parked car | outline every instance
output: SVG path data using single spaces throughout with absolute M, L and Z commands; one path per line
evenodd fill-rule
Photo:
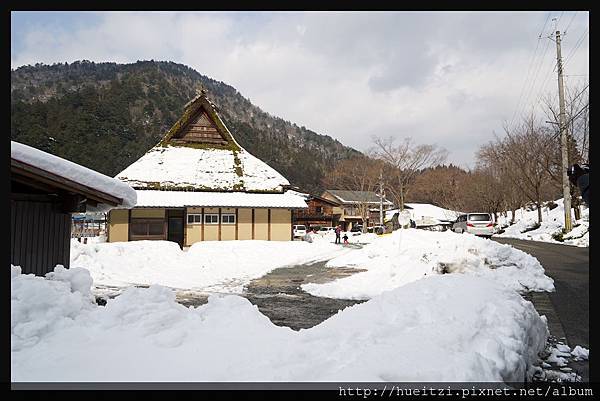
M 374 233 L 378 235 L 385 233 L 385 226 L 377 225 L 379 226 L 376 226 L 368 227 L 367 231 L 370 233 Z
M 321 227 L 318 232 L 320 234 L 322 234 L 335 233 L 335 227 Z
M 361 225 L 355 225 L 351 228 L 350 232 L 356 233 L 357 232 L 362 232 L 363 226 Z
M 452 226 L 452 230 L 457 233 L 470 233 L 479 236 L 490 238 L 494 233 L 494 223 L 492 217 L 489 213 L 469 213 L 459 216 Z
M 293 237 L 296 238 L 300 237 L 301 238 L 305 236 L 307 232 L 306 227 L 305 225 L 294 225 L 293 228 Z

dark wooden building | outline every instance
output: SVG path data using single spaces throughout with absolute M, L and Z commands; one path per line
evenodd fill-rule
M 298 209 L 294 211 L 293 224 L 302 224 L 308 227 L 333 227 L 338 224 L 341 214 L 339 208 L 339 203 L 314 195 L 310 195 L 306 200 L 309 209 Z
M 69 268 L 72 212 L 85 212 L 89 207 L 104 210 L 117 206 L 132 206 L 135 202 L 135 191 L 119 181 L 55 156 L 16 142 L 11 142 L 11 191 L 10 198 L 11 220 L 10 232 L 11 238 L 11 264 L 21 267 L 23 274 L 44 275 L 53 270 L 57 263 Z

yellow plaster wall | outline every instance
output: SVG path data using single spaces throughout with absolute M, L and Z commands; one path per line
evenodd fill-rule
M 238 210 L 238 240 L 252 240 L 252 209 L 248 208 L 242 208 Z
M 271 209 L 271 240 L 278 241 L 287 241 L 291 240 L 291 211 L 286 209 Z
M 268 209 L 255 209 L 255 240 L 268 240 Z
M 131 218 L 165 218 L 165 209 L 161 208 L 135 208 L 131 210 Z
M 128 241 L 128 231 L 129 229 L 128 224 L 129 220 L 128 209 L 112 209 L 109 214 L 108 241 L 109 242 L 115 242 Z

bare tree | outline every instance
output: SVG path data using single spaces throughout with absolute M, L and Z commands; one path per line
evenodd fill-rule
M 518 129 L 512 131 L 505 126 L 506 137 L 502 140 L 497 139 L 493 146 L 497 148 L 498 158 L 501 162 L 500 169 L 508 178 L 523 194 L 527 199 L 536 205 L 538 212 L 538 222 L 542 222 L 541 204 L 544 197 L 551 195 L 552 180 L 549 172 L 550 168 L 548 164 L 550 160 L 547 155 L 555 151 L 556 144 L 553 143 L 551 135 L 537 123 L 533 117 L 528 117 Z
M 463 189 L 468 182 L 469 173 L 459 167 L 442 165 L 426 169 L 416 176 L 412 187 L 411 194 L 405 199 L 415 202 L 429 203 L 446 209 L 455 210 L 465 210 L 465 205 L 463 193 Z
M 579 84 L 573 87 L 567 88 L 566 93 L 565 109 L 566 114 L 567 128 L 568 154 L 569 164 L 580 163 L 589 163 L 589 84 L 582 88 Z M 554 128 L 554 136 L 557 142 L 560 140 L 559 121 L 559 107 L 554 96 L 549 94 L 543 99 L 545 106 L 544 110 Z M 572 200 L 572 206 L 575 212 L 575 218 L 579 220 L 581 211 L 580 208 L 579 191 L 577 187 L 570 185 L 570 189 Z M 562 168 L 560 151 L 554 155 L 556 167 L 553 169 L 556 173 L 552 174 L 552 178 L 560 184 L 562 181 Z
M 386 139 L 377 137 L 372 137 L 374 146 L 371 150 L 371 154 L 385 163 L 385 174 L 390 184 L 387 185 L 387 193 L 389 193 L 394 201 L 399 207 L 401 211 L 404 210 L 404 199 L 409 192 L 412 184 L 417 174 L 422 170 L 429 167 L 443 163 L 446 159 L 448 153 L 445 149 L 439 148 L 435 145 L 417 145 L 413 143 L 411 138 L 406 138 L 396 145 L 396 138 L 390 137 Z
M 367 224 L 369 217 L 369 210 L 372 206 L 370 193 L 378 189 L 380 171 L 382 170 L 382 165 L 381 161 L 365 157 L 356 157 L 351 159 L 345 159 L 338 162 L 334 167 L 332 171 L 323 178 L 322 182 L 325 188 L 355 191 L 357 202 L 356 209 L 363 222 L 363 232 L 367 231 Z

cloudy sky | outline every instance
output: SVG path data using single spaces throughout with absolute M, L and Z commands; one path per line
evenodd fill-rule
M 11 68 L 38 63 L 71 62 L 82 59 L 126 63 L 142 60 L 168 60 L 188 65 L 203 74 L 231 85 L 264 111 L 339 140 L 345 144 L 365 152 L 372 144 L 372 136 L 404 138 L 409 136 L 417 143 L 436 144 L 450 151 L 448 161 L 466 167 L 473 167 L 476 149 L 502 132 L 503 122 L 515 122 L 522 113 L 540 109 L 540 95 L 556 95 L 556 44 L 546 37 L 557 29 L 565 33 L 562 50 L 567 87 L 584 86 L 589 80 L 589 12 L 548 11 L 541 12 L 142 12 L 11 12 Z

